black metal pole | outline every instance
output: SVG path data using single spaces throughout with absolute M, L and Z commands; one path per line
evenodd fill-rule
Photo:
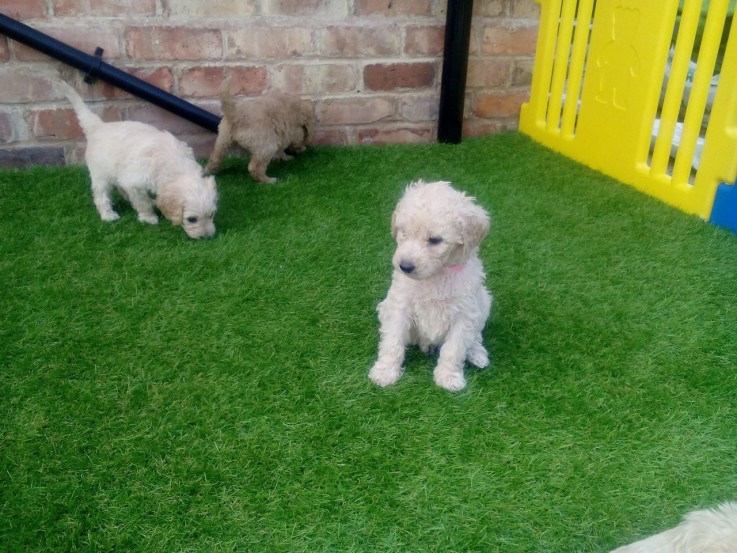
M 98 49 L 98 57 L 89 55 L 9 17 L 0 13 L 0 31 L 10 38 L 57 59 L 84 72 L 88 77 L 100 79 L 177 115 L 208 130 L 216 132 L 220 121 L 219 117 L 119 69 L 100 60 L 101 49 Z
M 473 0 L 448 0 L 446 20 L 443 64 L 440 97 L 438 125 L 438 142 L 457 144 L 461 141 L 462 133 L 465 93 L 471 25 L 473 6 Z

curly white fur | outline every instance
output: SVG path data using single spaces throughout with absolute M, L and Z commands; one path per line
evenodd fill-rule
M 737 553 L 737 502 L 726 502 L 714 509 L 708 509 L 696 511 L 687 514 L 678 526 L 632 544 L 615 549 L 613 553 Z
M 489 230 L 489 217 L 485 210 L 476 204 L 472 198 L 452 188 L 448 182 L 426 183 L 419 181 L 409 185 L 395 209 L 392 219 L 392 234 L 398 244 L 393 259 L 394 270 L 388 295 L 378 306 L 381 337 L 377 361 L 370 370 L 369 377 L 378 386 L 387 386 L 396 382 L 402 374 L 406 345 L 418 345 L 426 354 L 439 347 L 439 358 L 434 373 L 435 384 L 447 390 L 456 391 L 465 388 L 464 364 L 466 360 L 478 367 L 486 367 L 490 361 L 482 340 L 482 331 L 491 309 L 492 298 L 485 286 L 485 275 L 476 250 Z
M 142 222 L 156 224 L 158 220 L 154 206 L 175 225 L 180 225 L 191 238 L 211 237 L 215 232 L 214 218 L 216 211 L 217 195 L 214 177 L 205 177 L 200 166 L 195 159 L 191 148 L 166 131 L 161 131 L 150 125 L 134 121 L 104 122 L 88 108 L 76 91 L 64 81 L 58 81 L 63 92 L 71 102 L 87 140 L 85 157 L 90 176 L 94 202 L 102 220 L 113 221 L 120 217 L 113 207 L 111 194 L 115 186 L 130 201 Z

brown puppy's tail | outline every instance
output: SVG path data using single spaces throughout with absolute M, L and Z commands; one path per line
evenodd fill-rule
M 235 105 L 232 99 L 230 88 L 231 82 L 231 77 L 229 74 L 224 80 L 220 92 L 220 96 L 223 114 L 223 116 L 226 120 L 233 121 L 235 118 L 236 110 Z

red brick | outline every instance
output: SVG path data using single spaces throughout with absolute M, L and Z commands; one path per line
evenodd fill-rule
M 155 0 L 54 0 L 53 3 L 55 15 L 67 17 L 72 16 L 130 16 L 134 15 L 139 16 L 148 16 L 155 15 Z
M 398 103 L 398 113 L 400 117 L 408 121 L 416 122 L 425 121 L 436 120 L 438 116 L 439 106 L 439 96 L 434 94 L 430 96 L 417 96 L 413 95 L 410 97 L 400 99 Z
M 230 69 L 232 78 L 231 85 L 231 90 L 233 95 L 258 95 L 262 94 L 266 91 L 268 84 L 268 72 L 265 67 L 257 66 L 243 66 L 239 67 L 234 67 Z
M 223 54 L 223 43 L 220 31 L 215 29 L 203 29 L 184 27 L 132 27 L 125 30 L 126 52 L 131 58 L 149 60 L 187 60 L 220 59 Z
M 43 109 L 30 112 L 27 116 L 28 122 L 33 136 L 37 138 L 66 138 L 76 139 L 83 138 L 84 134 L 80 126 L 76 115 L 72 109 Z M 115 121 L 120 120 L 120 115 L 117 108 L 107 108 L 102 110 L 102 113 L 97 109 L 93 107 L 93 111 L 99 114 L 104 121 Z
M 37 26 L 38 30 L 79 50 L 92 55 L 98 46 L 104 48 L 103 61 L 120 58 L 120 52 L 117 34 L 108 29 L 84 27 L 51 27 Z M 38 51 L 16 42 L 15 52 L 18 59 L 25 62 L 34 61 L 43 61 L 51 59 Z
M 97 81 L 92 85 L 82 82 L 81 75 L 79 78 L 65 75 L 63 77 L 72 87 L 76 89 L 79 94 L 85 102 L 107 100 L 119 97 L 125 97 L 125 93 L 111 85 L 102 81 Z M 68 105 L 67 99 L 62 95 L 62 102 L 64 106 Z
M 227 55 L 232 58 L 268 58 L 295 57 L 313 54 L 312 39 L 312 31 L 306 28 L 296 27 L 247 27 L 228 32 Z
M 366 87 L 371 90 L 391 90 L 413 88 L 427 88 L 434 85 L 436 72 L 436 63 L 427 63 L 372 64 L 364 67 L 364 82 Z
M 424 16 L 431 15 L 432 5 L 431 0 L 357 0 L 355 9 L 356 15 L 361 16 L 380 14 L 385 16 L 402 15 L 417 15 Z
M 180 96 L 201 99 L 197 101 L 202 108 L 213 113 L 221 114 L 219 95 L 225 76 L 230 73 L 231 79 L 231 93 L 234 97 L 246 95 L 255 96 L 264 94 L 268 84 L 268 73 L 265 67 L 248 66 L 224 67 L 215 66 L 211 67 L 197 67 L 184 71 L 179 81 Z M 154 114 L 144 113 L 145 117 L 158 121 L 163 120 L 168 128 L 179 128 L 171 126 L 171 122 L 157 110 Z
M 464 121 L 462 133 L 464 137 L 471 137 L 482 136 L 507 130 L 515 130 L 517 127 L 516 120 L 504 120 L 473 119 Z
M 318 102 L 316 106 L 316 115 L 319 122 L 325 125 L 342 125 L 372 123 L 395 115 L 395 108 L 393 100 L 382 98 L 357 98 L 329 100 Z
M 537 25 L 531 26 L 517 26 L 497 25 L 495 24 L 484 28 L 482 44 L 482 51 L 487 54 L 535 54 L 538 29 Z
M 152 125 L 158 129 L 168 131 L 175 135 L 195 134 L 202 131 L 201 127 L 152 104 L 147 104 L 134 107 L 128 109 L 126 119 L 131 120 L 138 121 Z
M 358 142 L 362 144 L 374 144 L 378 145 L 382 144 L 399 143 L 426 143 L 432 140 L 432 130 L 429 128 L 382 128 L 378 129 L 367 129 L 359 131 L 358 136 Z
M 0 143 L 6 143 L 10 142 L 14 139 L 13 122 L 10 113 L 0 112 Z
M 405 54 L 412 56 L 434 56 L 443 54 L 445 28 L 442 26 L 411 26 L 406 29 L 405 49 L 404 47 Z
M 473 113 L 480 118 L 493 118 L 518 117 L 521 105 L 529 99 L 529 94 L 526 90 L 525 92 L 510 92 L 495 94 L 483 94 L 479 95 L 473 108 Z
M 515 60 L 514 65 L 511 84 L 514 86 L 525 86 L 529 87 L 531 84 L 534 65 L 534 58 L 530 58 L 528 59 L 519 59 Z
M 478 34 L 476 26 L 472 26 L 470 33 L 469 50 L 469 56 L 473 56 L 478 54 L 479 50 L 479 41 L 477 37 Z
M 164 14 L 169 17 L 173 16 L 198 17 L 224 17 L 231 18 L 250 17 L 255 14 L 256 0 L 189 0 L 185 1 L 177 0 L 164 0 Z
M 508 59 L 492 58 L 485 58 L 475 59 L 469 59 L 467 81 L 467 87 L 499 87 L 506 86 L 510 78 L 512 61 Z
M 508 2 L 511 0 L 485 0 L 480 2 L 475 2 L 473 13 L 475 16 L 492 17 L 498 17 L 508 15 Z
M 37 138 L 47 138 L 51 137 L 62 138 L 71 138 L 78 139 L 84 137 L 83 131 L 79 125 L 76 115 L 72 109 L 63 109 L 55 110 L 41 110 L 32 112 L 28 115 L 29 125 L 33 136 Z
M 524 18 L 538 20 L 540 15 L 540 6 L 538 0 L 510 0 L 511 5 L 510 8 L 510 15 L 515 18 Z
M 41 18 L 47 16 L 46 4 L 46 0 L 2 0 L 0 7 L 0 11 L 9 17 L 20 20 L 35 18 Z
M 74 73 L 70 72 L 62 74 L 62 78 L 68 82 L 79 94 L 85 102 L 107 100 L 119 97 L 125 97 L 125 93 L 111 85 L 100 80 L 96 80 L 93 84 L 88 84 L 82 81 L 82 75 L 79 73 Z M 61 95 L 63 105 L 67 106 L 68 102 L 65 96 Z
M 34 101 L 52 101 L 60 97 L 52 87 L 51 82 L 47 77 L 27 67 L 9 66 L 0 66 L 0 81 L 2 85 L 0 89 L 0 104 L 22 104 Z
M 337 128 L 339 129 L 332 128 L 328 129 L 322 128 L 318 128 L 312 141 L 312 143 L 317 144 L 344 145 L 350 144 L 351 140 L 347 130 L 344 128 Z
M 82 82 L 81 75 L 77 73 L 70 73 L 70 75 L 65 75 L 62 77 L 73 85 L 85 100 L 102 100 L 129 99 L 134 96 L 110 84 L 98 79 L 91 85 Z M 166 67 L 154 68 L 134 68 L 122 66 L 118 68 L 125 72 L 141 79 L 167 92 L 172 92 L 173 76 L 171 68 Z
M 316 65 L 290 64 L 276 67 L 273 72 L 272 83 L 275 89 L 296 94 L 331 94 L 354 91 L 358 86 L 358 76 L 356 68 L 350 64 L 322 64 Z
M 174 77 L 171 67 L 160 67 L 155 69 L 147 68 L 132 68 L 128 69 L 128 72 L 137 77 L 167 92 L 173 92 Z
M 301 15 L 311 17 L 324 15 L 334 18 L 343 17 L 349 15 L 348 4 L 348 0 L 263 0 L 262 13 L 269 15 Z
M 218 97 L 226 74 L 226 68 L 219 66 L 210 66 L 208 67 L 197 67 L 189 69 L 183 72 L 179 82 L 180 94 L 185 97 L 206 98 L 213 98 Z M 258 95 L 263 94 L 267 86 L 267 70 L 262 67 L 232 67 L 228 71 L 231 75 L 231 92 L 232 96 L 249 95 Z
M 110 122 L 121 121 L 122 119 L 121 111 L 118 107 L 110 106 L 105 107 L 105 104 L 102 104 L 98 106 L 91 106 L 92 111 L 98 115 L 102 120 L 106 122 Z
M 6 37 L 2 36 L 0 39 L 0 62 L 5 62 L 9 60 L 9 52 L 8 41 Z
M 349 26 L 344 27 L 336 26 L 331 26 L 324 31 L 321 42 L 320 53 L 325 56 L 356 57 L 379 56 L 394 56 L 399 55 L 401 48 L 401 38 L 399 28 L 395 26 L 376 28 Z
M 183 71 L 179 81 L 179 90 L 181 95 L 187 97 L 213 97 L 218 95 L 224 76 L 224 70 L 222 66 L 216 67 L 196 67 Z

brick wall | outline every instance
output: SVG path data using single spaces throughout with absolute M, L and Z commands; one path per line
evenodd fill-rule
M 0 12 L 92 55 L 97 46 L 104 48 L 103 60 L 219 115 L 218 89 L 225 74 L 232 74 L 234 95 L 259 95 L 275 90 L 295 93 L 313 100 L 318 125 L 317 142 L 327 144 L 428 142 L 436 139 L 446 0 L 0 0 Z M 0 166 L 21 166 L 33 163 L 80 163 L 85 142 L 67 101 L 53 90 L 52 83 L 59 71 L 76 81 L 77 89 L 106 120 L 135 119 L 169 130 L 191 144 L 200 156 L 208 155 L 215 135 L 101 82 L 91 86 L 82 83 L 80 73 L 0 34 Z M 520 104 L 528 97 L 539 9 L 534 0 L 475 0 L 470 52 L 464 132 L 467 137 L 516 127 Z

